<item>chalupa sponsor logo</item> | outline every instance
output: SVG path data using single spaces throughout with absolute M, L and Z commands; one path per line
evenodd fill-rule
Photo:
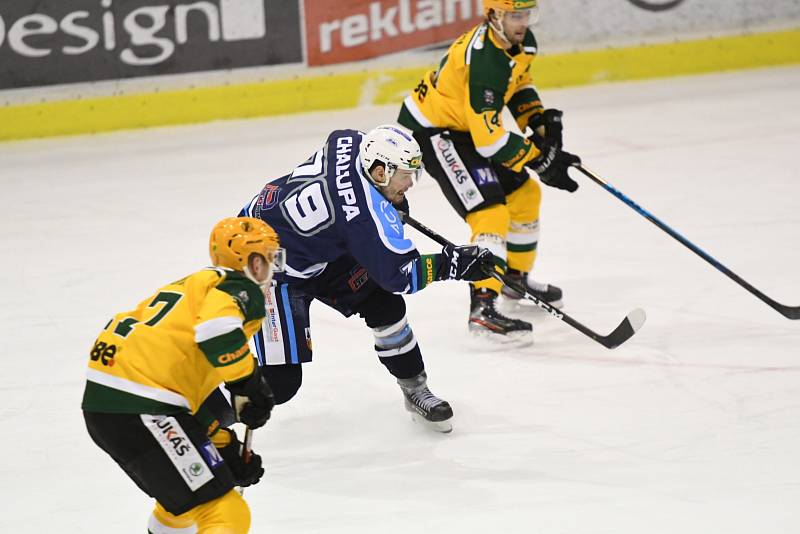
M 669 10 L 675 8 L 686 1 L 684 0 L 627 0 L 635 6 L 648 11 L 654 11 L 656 12 Z
M 134 66 L 150 66 L 164 63 L 174 55 L 176 47 L 187 44 L 192 39 L 199 39 L 204 30 L 209 42 L 229 42 L 263 38 L 267 32 L 263 0 L 208 0 L 189 3 L 159 3 L 154 0 L 148 5 L 142 5 L 132 10 L 127 10 L 131 3 L 118 0 L 101 0 L 95 3 L 85 2 L 85 8 L 57 15 L 58 8 L 49 9 L 50 13 L 33 12 L 15 19 L 8 16 L 0 6 L 0 47 L 5 46 L 17 55 L 29 58 L 40 58 L 56 54 L 67 56 L 79 56 L 98 49 L 116 53 L 122 63 Z M 36 2 L 31 6 L 37 10 L 42 2 Z

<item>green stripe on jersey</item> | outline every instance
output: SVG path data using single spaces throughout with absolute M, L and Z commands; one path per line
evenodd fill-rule
M 417 132 L 424 129 L 424 126 L 420 124 L 406 107 L 405 103 L 403 103 L 397 120 L 398 124 L 399 124 L 407 128 L 413 132 Z
M 172 405 L 148 398 L 139 396 L 87 380 L 82 403 L 82 409 L 89 412 L 106 413 L 163 415 L 188 412 L 184 407 Z
M 222 355 L 234 354 L 243 349 L 247 349 L 248 342 L 243 330 L 238 328 L 229 332 L 201 342 L 198 345 L 209 361 L 215 367 L 219 367 L 227 365 L 234 362 L 226 359 L 220 360 Z M 236 355 L 233 361 L 238 361 L 244 355 Z
M 519 154 L 527 154 L 531 148 L 530 144 L 526 144 L 524 138 L 512 132 L 507 143 L 496 152 L 490 159 L 501 164 L 505 164 L 510 167 L 517 163 L 521 159 Z

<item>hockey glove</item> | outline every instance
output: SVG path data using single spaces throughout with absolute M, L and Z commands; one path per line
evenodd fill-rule
M 270 417 L 271 411 L 275 404 L 273 393 L 270 387 L 262 375 L 257 365 L 252 374 L 248 377 L 233 383 L 225 383 L 232 396 L 232 403 L 236 412 L 237 420 L 254 429 L 263 426 Z
M 439 268 L 437 275 L 437 280 L 456 280 L 479 281 L 489 277 L 494 268 L 493 254 L 487 249 L 481 248 L 476 245 L 458 246 L 446 245 L 442 250 L 443 261 Z
M 540 150 L 540 155 L 525 165 L 535 172 L 546 185 L 572 192 L 578 190 L 578 184 L 568 176 L 567 170 L 572 165 L 580 163 L 580 158 L 562 150 L 558 144 L 549 139 L 534 135 L 532 137 L 536 146 Z
M 582 163 L 579 157 L 564 151 L 559 151 L 555 158 L 555 161 L 539 174 L 540 180 L 547 185 L 556 188 L 565 190 L 571 193 L 578 189 L 578 184 L 568 176 L 568 170 L 571 166 Z
M 226 428 L 221 428 L 218 433 L 228 433 L 228 440 L 222 436 L 215 436 L 214 441 L 220 454 L 232 473 L 234 477 L 235 484 L 240 487 L 246 487 L 258 483 L 265 472 L 262 463 L 261 457 L 251 451 L 247 463 L 242 456 L 242 443 L 239 441 L 234 432 Z M 216 445 L 220 441 L 226 441 L 229 443 L 224 446 Z
M 563 145 L 563 124 L 562 120 L 563 112 L 556 109 L 546 109 L 541 113 L 537 113 L 531 116 L 528 125 L 535 134 L 542 138 L 547 138 L 560 149 Z

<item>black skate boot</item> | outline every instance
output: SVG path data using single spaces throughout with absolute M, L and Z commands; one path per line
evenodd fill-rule
M 527 292 L 555 308 L 559 309 L 563 307 L 562 295 L 562 290 L 554 285 L 537 282 L 531 278 L 526 273 L 512 269 L 508 269 L 505 276 L 509 279 L 527 290 Z M 503 286 L 502 291 L 503 297 L 512 301 L 517 301 L 521 304 L 523 303 L 535 306 L 533 302 L 525 300 L 522 294 L 515 290 L 507 286 Z
M 522 320 L 510 318 L 502 314 L 496 309 L 497 293 L 489 289 L 477 289 L 471 286 L 471 310 L 469 320 L 469 329 L 473 334 L 489 336 L 494 340 L 498 340 L 502 342 L 528 343 L 532 342 L 532 324 Z
M 448 433 L 452 431 L 452 422 L 453 412 L 448 402 L 433 395 L 427 385 L 427 375 L 424 371 L 415 377 L 397 380 L 404 395 L 405 407 L 412 415 L 412 419 L 438 432 Z

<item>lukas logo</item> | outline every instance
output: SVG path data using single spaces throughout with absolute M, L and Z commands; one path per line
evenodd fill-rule
M 437 144 L 440 153 L 445 163 L 447 169 L 455 178 L 459 184 L 463 184 L 467 178 L 467 172 L 460 160 L 455 154 L 453 143 L 443 138 L 440 138 Z
M 155 422 L 156 426 L 160 429 L 164 437 L 172 446 L 173 450 L 178 456 L 182 456 L 191 450 L 191 448 L 184 437 L 173 427 L 171 418 L 167 418 Z
M 202 0 L 189 3 L 159 3 L 159 0 L 141 1 L 137 3 L 151 3 L 130 10 L 130 3 L 119 0 L 99 0 L 87 3 L 87 9 L 73 11 L 62 15 L 30 13 L 14 20 L 0 10 L 0 50 L 7 46 L 13 53 L 23 57 L 40 58 L 56 54 L 79 56 L 97 49 L 114 52 L 122 63 L 133 66 L 149 66 L 163 63 L 173 56 L 178 46 L 187 44 L 191 40 L 203 39 L 209 42 L 229 42 L 263 38 L 266 34 L 266 21 L 263 0 Z

